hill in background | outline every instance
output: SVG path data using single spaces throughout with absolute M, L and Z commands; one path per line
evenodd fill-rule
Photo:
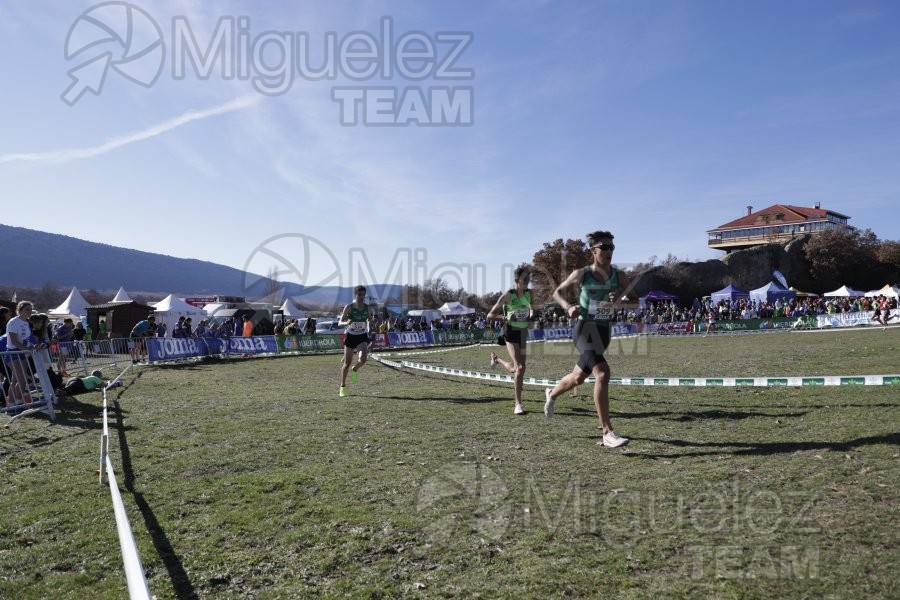
M 172 293 L 181 296 L 237 295 L 250 298 L 264 296 L 262 275 L 252 274 L 247 279 L 256 283 L 251 289 L 246 289 L 244 271 L 210 262 L 127 249 L 56 234 L 0 224 L 0 237 L 3 241 L 3 259 L 0 263 L 0 285 L 40 288 L 49 282 L 55 287 L 116 291 L 121 285 L 127 292 L 162 296 Z M 283 296 L 295 298 L 303 306 L 329 308 L 352 301 L 352 288 L 335 287 L 308 287 L 291 283 L 279 283 L 275 286 L 283 292 Z M 401 286 L 374 285 L 372 290 L 380 299 L 400 294 Z

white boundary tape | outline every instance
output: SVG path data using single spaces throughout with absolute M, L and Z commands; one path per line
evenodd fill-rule
M 836 386 L 851 385 L 877 386 L 888 385 L 900 385 L 900 374 L 888 375 L 822 376 L 750 377 L 723 377 L 719 378 L 697 377 L 613 377 L 610 381 L 610 385 L 673 387 L 768 387 Z M 393 361 L 384 359 L 375 355 L 370 355 L 377 361 L 396 368 L 408 368 L 458 377 L 513 383 L 513 378 L 511 374 L 488 373 L 406 361 Z M 559 380 L 554 379 L 526 377 L 522 382 L 527 385 L 546 386 L 556 385 Z M 588 378 L 586 382 L 591 383 L 594 378 Z
M 480 343 L 473 344 L 469 344 L 438 349 L 403 351 L 390 351 L 386 353 L 391 357 L 402 356 L 412 356 L 434 354 L 443 353 L 483 346 L 485 345 Z
M 108 401 L 107 392 L 119 382 L 124 374 L 132 367 L 130 365 L 102 390 L 103 399 L 102 416 L 103 429 L 101 438 L 100 483 L 107 481 L 109 486 L 126 579 L 130 600 L 149 600 L 153 597 L 149 589 L 137 546 L 118 485 L 111 459 L 109 455 Z

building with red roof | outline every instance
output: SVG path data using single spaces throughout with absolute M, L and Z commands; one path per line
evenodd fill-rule
M 822 209 L 817 202 L 813 208 L 779 204 L 754 212 L 752 206 L 748 206 L 746 215 L 708 231 L 708 247 L 729 252 L 769 243 L 783 243 L 802 235 L 819 233 L 829 230 L 842 230 L 851 231 L 855 228 L 847 224 L 849 217 L 838 212 Z

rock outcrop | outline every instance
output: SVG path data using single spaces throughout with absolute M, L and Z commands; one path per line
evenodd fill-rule
M 731 283 L 743 289 L 750 290 L 760 287 L 773 280 L 773 271 L 778 270 L 784 275 L 789 284 L 799 289 L 809 290 L 815 287 L 803 249 L 810 235 L 804 235 L 784 244 L 771 243 L 733 252 L 720 258 L 696 263 L 681 262 L 671 266 L 660 266 L 652 268 L 635 278 L 635 292 L 640 296 L 655 288 L 679 295 L 684 304 L 690 304 L 694 298 L 700 298 L 724 287 Z

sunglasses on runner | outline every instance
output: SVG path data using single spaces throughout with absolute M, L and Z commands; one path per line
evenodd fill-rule
M 602 251 L 614 251 L 615 249 L 615 245 L 611 243 L 603 243 L 590 247 L 593 249 L 598 249 Z

